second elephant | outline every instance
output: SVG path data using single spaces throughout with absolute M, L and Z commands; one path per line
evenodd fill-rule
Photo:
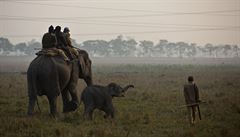
M 109 116 L 112 116 L 110 117 L 114 118 L 114 108 L 112 102 L 112 98 L 115 97 L 123 97 L 125 92 L 131 87 L 131 88 L 135 88 L 134 87 L 133 85 L 127 85 L 127 86 L 123 88 L 118 85 L 114 83 L 111 83 L 106 86 L 95 85 L 87 87 L 84 89 L 81 95 L 81 100 L 84 104 L 84 116 L 87 120 L 88 119 L 92 120 L 92 116 L 94 109 L 98 109 L 103 111 L 107 114 L 103 117 L 106 118 Z

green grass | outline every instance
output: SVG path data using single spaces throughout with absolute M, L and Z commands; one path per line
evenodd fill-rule
M 116 65 L 112 66 L 108 65 L 97 65 L 93 67 L 93 79 L 96 84 L 106 85 L 111 82 L 115 82 L 123 86 L 129 84 L 134 84 L 135 88 L 128 91 L 125 98 L 114 98 L 113 102 L 117 112 L 115 120 L 103 118 L 103 113 L 97 110 L 94 112 L 94 121 L 85 121 L 83 118 L 83 104 L 74 112 L 66 114 L 61 114 L 60 118 L 56 120 L 49 116 L 49 107 L 46 97 L 39 97 L 39 102 L 42 112 L 39 113 L 36 106 L 36 115 L 33 117 L 26 117 L 27 105 L 27 90 L 26 75 L 22 75 L 18 73 L 0 73 L 0 136 L 3 137 L 93 137 L 185 137 L 240 137 L 240 66 L 229 66 L 225 65 L 211 66 L 207 66 L 201 65 L 197 66 L 187 65 Z M 199 87 L 201 99 L 207 102 L 207 104 L 200 105 L 203 119 L 197 123 L 194 127 L 190 127 L 187 118 L 187 112 L 186 108 L 179 108 L 178 106 L 185 104 L 182 91 L 183 86 L 188 75 L 193 75 Z M 85 86 L 83 81 L 79 80 L 78 88 L 79 94 Z M 58 109 L 61 113 L 61 97 L 58 100 Z

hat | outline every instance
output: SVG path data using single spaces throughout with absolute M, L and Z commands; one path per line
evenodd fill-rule
M 61 31 L 61 27 L 60 26 L 56 26 L 55 28 L 55 32 L 60 32 Z
M 195 81 L 194 80 L 193 76 L 189 76 L 188 79 L 189 82 Z
M 51 33 L 54 31 L 54 27 L 52 25 L 48 28 L 48 32 Z
M 65 33 L 70 32 L 69 28 L 67 27 L 65 27 L 63 32 Z

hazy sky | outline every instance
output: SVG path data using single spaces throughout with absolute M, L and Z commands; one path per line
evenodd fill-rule
M 63 27 L 69 27 L 73 38 L 79 43 L 85 40 L 92 39 L 100 39 L 109 40 L 115 38 L 121 34 L 126 37 L 134 38 L 137 40 L 150 40 L 157 42 L 161 39 L 166 39 L 173 42 L 182 41 L 191 43 L 204 44 L 208 43 L 219 44 L 236 44 L 240 45 L 240 0 L 68 0 L 67 2 L 63 0 L 38 0 L 0 0 L 0 37 L 8 37 L 12 43 L 25 42 L 34 39 L 41 40 L 43 33 L 45 33 L 50 25 L 59 25 Z

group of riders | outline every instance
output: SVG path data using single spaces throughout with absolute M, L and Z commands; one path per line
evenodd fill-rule
M 69 61 L 72 60 L 78 56 L 78 52 L 76 48 L 72 46 L 70 35 L 70 31 L 68 27 L 65 27 L 62 33 L 61 28 L 60 26 L 56 26 L 55 29 L 52 25 L 48 28 L 48 32 L 43 35 L 42 42 L 42 49 L 41 51 L 37 53 L 37 55 L 53 53 L 56 54 L 61 55 L 65 61 Z

